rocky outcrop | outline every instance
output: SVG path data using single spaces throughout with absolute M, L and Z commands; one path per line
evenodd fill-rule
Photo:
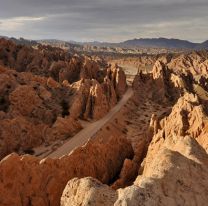
M 131 185 L 135 178 L 138 174 L 138 165 L 134 160 L 126 159 L 124 160 L 123 166 L 121 170 L 118 179 L 110 186 L 115 190 L 120 188 L 124 188 L 128 185 Z
M 90 119 L 96 120 L 101 118 L 116 104 L 118 100 L 116 92 L 118 87 L 120 89 L 121 82 L 114 87 L 113 82 L 107 76 L 102 84 L 94 79 L 83 79 L 71 85 L 66 79 L 62 84 L 60 84 L 50 77 L 48 78 L 32 75 L 34 74 L 26 72 L 19 73 L 13 70 L 9 70 L 2 67 L 0 71 L 1 73 L 0 82 L 2 82 L 0 90 L 0 106 L 2 113 L 0 120 L 1 129 L 1 148 L 0 157 L 2 157 L 10 152 L 16 152 L 25 151 L 34 147 L 36 147 L 44 143 L 48 144 L 56 140 L 62 140 L 70 137 L 81 129 L 81 125 L 78 123 L 77 118 Z M 20 118 L 22 125 L 17 126 L 18 129 L 13 133 L 9 130 L 10 125 L 12 127 L 16 125 Z M 117 77 L 117 73 L 115 73 L 115 78 Z M 37 130 L 39 132 L 33 132 Z
M 84 115 L 86 117 L 90 117 L 93 119 L 97 119 L 101 118 L 110 110 L 110 106 L 107 100 L 107 98 L 102 87 L 96 80 L 92 80 L 92 84 L 89 92 L 89 96 L 87 100 L 86 109 Z
M 203 144 L 197 140 L 197 136 L 200 135 L 198 124 L 197 122 L 202 122 L 203 116 L 203 110 L 201 110 L 201 114 L 195 111 L 199 108 L 199 103 L 197 97 L 191 94 L 186 94 L 181 98 L 180 98 L 168 117 L 160 121 L 160 129 L 157 128 L 148 149 L 146 157 L 142 163 L 143 169 L 140 168 L 140 174 L 135 180 L 133 185 L 113 192 L 110 188 L 106 188 L 103 184 L 98 187 L 106 190 L 105 191 L 106 199 L 111 201 L 108 202 L 109 206 L 136 205 L 206 205 L 208 192 L 207 188 L 208 156 Z M 85 187 L 82 188 L 83 193 L 78 195 L 75 193 L 68 193 L 68 197 L 64 196 L 66 202 L 69 200 L 73 200 L 82 199 L 82 204 L 91 205 L 84 199 L 85 195 Z M 123 168 L 120 176 L 124 176 L 130 172 L 134 172 L 131 161 L 126 160 L 124 165 L 127 165 Z M 102 191 L 95 186 L 89 189 L 94 193 L 90 193 L 90 200 L 94 200 L 96 191 Z M 89 180 L 84 178 L 84 179 L 69 181 L 68 185 L 75 184 L 75 182 L 87 182 Z M 183 116 L 182 111 L 187 111 L 188 116 Z M 193 117 L 196 121 L 193 125 L 191 120 Z M 200 129 L 203 131 L 203 126 L 201 125 Z M 124 168 L 129 168 L 129 170 L 125 170 Z M 198 120 L 194 117 L 198 116 Z M 112 199 L 109 197 L 115 197 Z M 128 171 L 127 173 L 123 171 Z M 95 180 L 90 180 L 92 182 Z M 117 185 L 119 180 L 118 178 Z
M 183 74 L 183 71 L 172 71 L 167 65 L 170 60 L 168 60 L 165 65 L 162 61 L 157 61 L 151 74 L 139 73 L 134 82 L 135 94 L 134 101 L 138 106 L 147 93 L 149 100 L 158 102 L 159 100 L 164 106 L 173 105 L 170 112 L 160 116 L 152 115 L 148 132 L 147 130 L 146 142 L 147 146 L 143 161 L 140 166 L 135 159 L 135 155 L 132 160 L 126 159 L 118 176 L 111 186 L 107 187 L 99 183 L 99 187 L 93 185 L 94 179 L 75 179 L 69 182 L 65 189 L 68 192 L 70 187 L 72 191 L 76 190 L 83 191 L 78 194 L 71 192 L 63 193 L 64 202 L 71 200 L 75 205 L 81 203 L 77 200 L 81 200 L 83 205 L 90 205 L 89 200 L 93 201 L 99 205 L 99 200 L 102 201 L 102 196 L 99 192 L 103 190 L 103 195 L 107 195 L 106 199 L 109 206 L 135 205 L 206 205 L 208 192 L 207 188 L 208 182 L 207 180 L 208 176 L 207 133 L 207 113 L 206 98 L 207 93 L 206 86 L 203 81 L 197 81 L 193 78 L 191 73 Z M 86 188 L 83 183 L 90 185 L 90 195 L 86 192 Z M 98 200 L 96 197 L 96 190 L 99 194 Z M 82 181 L 82 189 L 78 184 Z M 130 178 L 137 176 L 135 180 Z M 84 198 L 86 193 L 87 199 Z M 112 192 L 111 188 L 115 189 Z
M 107 76 L 111 81 L 114 86 L 118 99 L 119 97 L 120 99 L 125 92 L 127 88 L 126 77 L 124 72 L 120 67 L 119 68 L 117 64 L 113 64 L 115 65 L 111 65 L 111 67 L 107 69 Z
M 2 82 L 0 90 L 0 106 L 1 110 L 0 127 L 0 158 L 14 151 L 21 153 L 43 144 L 49 144 L 57 139 L 62 140 L 73 135 L 81 129 L 81 126 L 79 122 L 71 117 L 63 118 L 68 115 L 68 108 L 65 102 L 68 102 L 71 97 L 72 89 L 64 87 L 54 80 L 42 77 L 36 76 L 31 73 L 21 73 L 1 67 L 0 70 L 0 82 Z M 63 124 L 70 124 L 63 130 Z
M 113 75 L 113 78 L 107 75 L 106 68 L 99 69 L 100 60 L 98 59 L 85 56 L 71 55 L 64 50 L 48 46 L 38 45 L 34 48 L 27 46 L 17 45 L 12 41 L 0 39 L 0 66 L 0 75 L 0 113 L 0 132 L 0 158 L 14 151 L 20 153 L 31 150 L 35 147 L 45 144 L 48 145 L 57 140 L 64 140 L 72 136 L 82 128 L 77 118 L 96 120 L 102 118 L 117 102 L 122 96 L 126 89 L 125 73 L 119 68 L 109 68 L 109 72 Z M 9 126 L 16 127 L 10 131 Z M 17 124 L 19 120 L 22 124 Z
M 175 69 L 179 71 L 182 71 L 183 73 L 190 72 L 194 75 L 199 75 L 203 74 L 203 75 L 207 76 L 207 52 L 205 51 L 198 51 L 200 52 L 195 52 L 187 53 L 179 55 L 174 56 L 168 64 L 168 67 L 172 69 Z
M 147 74 L 144 74 L 141 70 L 140 73 L 135 78 L 133 83 L 133 87 L 134 87 L 136 92 L 141 93 L 148 96 L 150 99 L 161 104 L 166 103 L 170 103 L 174 104 L 178 99 L 181 96 L 187 91 L 192 92 L 193 90 L 192 85 L 193 81 L 191 78 L 190 74 L 185 75 L 182 73 L 177 73 L 168 68 L 163 62 L 158 60 L 153 67 L 152 72 Z M 191 81 L 192 83 L 189 82 Z
M 159 148 L 155 145 L 153 146 L 156 142 L 151 145 L 148 152 L 154 154 L 152 157 L 151 162 L 146 163 L 145 169 L 142 175 L 138 177 L 133 186 L 118 191 L 118 200 L 113 204 L 117 206 L 126 204 L 130 205 L 206 205 L 208 191 L 207 190 L 207 159 L 208 157 L 204 150 L 197 144 L 193 138 L 187 137 L 176 137 L 175 142 L 170 144 L 168 139 L 162 144 L 163 146 Z M 154 146 L 154 151 L 151 151 Z
M 139 55 L 136 57 L 128 57 L 127 55 L 122 58 L 120 56 L 120 58 L 118 57 L 111 60 L 110 59 L 110 63 L 115 64 L 117 64 L 123 67 L 128 67 L 140 69 L 144 69 L 148 71 L 150 68 L 151 71 L 151 68 L 155 63 L 159 57 L 159 55 L 152 55 L 142 54 L 144 55 Z M 148 68 L 149 66 L 149 69 Z
M 69 181 L 64 190 L 61 200 L 61 206 L 72 206 L 87 205 L 106 206 L 113 205 L 117 198 L 117 196 L 114 190 L 110 189 L 107 185 L 103 185 L 102 183 L 95 179 L 91 178 L 87 177 L 89 178 L 80 179 L 76 178 L 70 181 Z
M 88 198 L 85 199 L 87 192 L 85 192 L 86 188 L 82 183 L 83 187 L 75 187 L 70 191 L 73 191 L 77 188 L 79 192 L 82 188 L 82 193 L 68 193 L 67 197 L 63 194 L 62 198 L 64 198 L 66 204 L 68 200 L 73 200 L 72 205 L 77 203 L 77 199 L 82 200 L 82 205 L 90 205 L 88 201 L 96 199 L 97 202 L 102 201 L 102 195 L 96 196 L 97 192 L 103 191 L 103 196 L 104 194 L 109 206 L 117 206 L 128 205 L 128 206 L 141 205 L 206 205 L 208 192 L 207 187 L 207 174 L 208 168 L 207 166 L 208 156 L 193 138 L 187 137 L 177 137 L 172 141 L 170 143 L 170 139 L 166 139 L 161 142 L 155 139 L 152 143 L 147 153 L 151 156 L 151 162 L 148 161 L 149 156 L 147 156 L 147 162 L 143 174 L 137 178 L 133 185 L 124 189 L 120 189 L 114 192 L 110 189 L 103 185 L 96 187 L 97 185 L 91 187 L 90 190 L 94 192 L 87 195 Z M 84 178 L 84 179 L 70 181 L 68 185 L 77 185 L 80 182 L 88 182 L 88 179 Z M 90 180 L 92 185 L 95 180 Z M 65 192 L 68 188 L 67 185 Z M 158 145 L 161 144 L 158 149 Z
M 104 90 L 101 84 L 100 84 L 95 80 L 81 80 L 81 81 L 75 84 L 74 87 L 76 87 L 77 91 L 75 94 L 75 96 L 69 111 L 71 116 L 76 118 L 81 117 L 79 118 L 90 119 L 97 119 L 101 118 L 110 110 L 111 106 L 108 101 L 107 99 L 107 95 Z
M 89 59 L 90 58 L 85 57 L 84 61 L 83 66 L 80 72 L 80 79 L 97 79 L 98 76 L 99 68 L 98 64 L 94 63 L 96 62 Z
M 179 99 L 176 105 L 174 106 L 172 111 L 167 120 L 162 122 L 162 124 L 165 124 L 165 131 L 166 135 L 173 133 L 177 135 L 182 136 L 188 135 L 199 141 L 200 145 L 207 151 L 208 147 L 208 141 L 204 137 L 206 133 L 207 123 L 206 119 L 207 117 L 206 113 L 204 109 L 203 105 L 200 104 L 198 99 L 196 95 L 186 93 L 183 97 Z
M 42 105 L 42 102 L 40 98 L 36 93 L 34 88 L 30 86 L 20 85 L 9 95 L 10 106 L 10 110 L 13 116 L 20 116 L 18 115 L 26 116 L 30 116 L 32 113 L 33 111 L 35 114 L 35 109 L 36 109 Z M 50 96 L 50 93 L 49 94 Z
M 99 63 L 98 63 L 90 58 L 85 56 L 85 57 L 75 55 L 73 56 L 66 51 L 60 48 L 43 45 L 37 45 L 35 49 L 31 47 L 22 45 L 16 45 L 13 41 L 2 39 L 0 39 L 0 64 L 9 68 L 12 68 L 19 72 L 30 72 L 34 74 L 47 77 L 51 77 L 57 81 L 61 83 L 66 80 L 72 83 L 81 79 L 82 78 L 93 79 L 91 78 L 97 79 L 97 73 L 99 69 Z
M 21 205 L 44 206 L 48 205 L 57 206 L 60 204 L 61 195 L 68 181 L 75 177 L 80 177 L 78 178 L 89 176 L 96 178 L 106 184 L 111 182 L 117 174 L 121 168 L 125 159 L 133 157 L 133 151 L 131 145 L 124 137 L 111 136 L 104 139 L 100 138 L 99 137 L 89 141 L 85 146 L 75 149 L 70 155 L 67 155 L 59 159 L 44 159 L 40 161 L 39 159 L 31 156 L 19 156 L 15 154 L 10 155 L 2 160 L 0 163 L 0 201 L 1 205 L 14 205 L 18 206 Z M 64 190 L 66 194 L 71 191 Z M 101 190 L 100 193 L 105 190 Z M 80 203 L 80 200 L 76 201 Z M 90 195 L 90 190 L 88 194 Z
M 71 103 L 70 107 L 69 112 L 71 116 L 77 118 L 79 117 L 85 119 L 99 119 L 103 117 L 117 102 L 122 96 L 125 92 L 127 88 L 125 74 L 120 68 L 115 67 L 107 69 L 107 74 L 104 79 L 104 82 L 100 83 L 96 79 L 89 80 L 91 79 L 83 79 L 78 82 L 74 83 L 72 86 L 76 91 L 74 95 L 73 101 Z

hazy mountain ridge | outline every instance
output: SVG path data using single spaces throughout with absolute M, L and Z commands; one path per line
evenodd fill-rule
M 97 41 L 89 42 L 85 42 L 67 41 L 55 39 L 32 40 L 30 40 L 22 38 L 17 39 L 15 38 L 11 38 L 3 36 L 0 36 L 0 38 L 10 39 L 14 41 L 15 43 L 20 44 L 28 45 L 27 44 L 31 45 L 40 44 L 48 44 L 52 46 L 63 47 L 67 47 L 72 48 L 86 46 L 86 45 L 102 47 L 111 47 L 132 48 L 158 48 L 179 49 L 208 49 L 208 40 L 205 41 L 201 43 L 194 43 L 190 41 L 171 38 L 172 39 L 166 38 L 141 38 L 137 39 L 137 38 L 124 41 L 119 43 L 101 42 Z
M 208 47 L 208 41 L 207 41 L 200 43 L 194 43 L 190 41 L 177 39 L 159 38 L 142 38 L 138 39 L 134 38 L 136 39 L 127 40 L 123 42 L 117 43 L 108 43 L 102 42 L 98 43 L 98 42 L 87 43 L 87 44 L 99 46 L 111 46 L 130 47 L 139 47 L 158 48 L 165 48 L 184 49 L 207 49 Z
M 198 45 L 197 43 L 193 43 L 189 41 L 185 40 L 174 39 L 158 38 L 146 39 L 140 38 L 142 39 L 138 39 L 128 40 L 122 43 L 121 44 L 129 46 L 134 46 L 151 47 L 157 47 L 174 48 L 186 48 L 190 49 L 194 48 Z

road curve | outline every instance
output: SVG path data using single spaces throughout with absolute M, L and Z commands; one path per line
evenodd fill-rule
M 128 88 L 128 89 L 121 99 L 114 108 L 111 109 L 108 114 L 101 119 L 97 121 L 90 124 L 83 129 L 55 151 L 46 156 L 52 158 L 58 158 L 64 155 L 68 154 L 73 150 L 78 147 L 83 145 L 99 131 L 108 121 L 112 119 L 112 118 L 125 104 L 133 94 L 133 92 L 132 88 Z

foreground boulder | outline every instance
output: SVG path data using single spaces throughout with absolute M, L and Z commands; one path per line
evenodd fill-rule
M 77 206 L 84 205 L 109 206 L 113 204 L 116 200 L 117 196 L 114 190 L 103 184 L 97 180 L 89 177 L 81 179 L 76 178 L 69 181 L 64 190 L 61 200 L 61 206 Z

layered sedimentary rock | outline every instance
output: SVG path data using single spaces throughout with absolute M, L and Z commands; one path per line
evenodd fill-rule
M 146 163 L 143 175 L 138 177 L 133 186 L 118 191 L 118 198 L 114 205 L 124 205 L 122 204 L 133 205 L 206 205 L 208 192 L 207 189 L 207 161 L 208 157 L 204 150 L 195 142 L 195 140 L 187 136 L 188 137 L 176 137 L 171 144 L 169 138 L 162 143 L 161 147 L 158 148 L 158 143 L 153 141 L 151 146 L 148 151 L 149 155 L 152 155 L 151 162 Z M 147 162 L 148 160 L 149 156 L 147 156 Z
M 124 72 L 117 64 L 113 64 L 110 68 L 107 69 L 107 76 L 111 81 L 113 84 L 116 91 L 116 93 L 119 99 L 122 96 L 125 91 L 127 87 L 126 81 L 126 77 Z
M 208 56 L 206 51 L 198 51 L 200 52 L 195 52 L 178 55 L 174 56 L 168 63 L 168 65 L 171 69 L 175 68 L 173 69 L 179 70 L 185 72 L 190 72 L 194 75 L 202 74 L 206 76 L 207 74 L 207 60 Z
M 19 73 L 5 68 L 1 68 L 1 74 L 0 81 L 2 82 L 0 92 L 0 100 L 1 116 L 0 120 L 1 128 L 1 150 L 0 155 L 1 157 L 11 152 L 30 149 L 44 143 L 49 143 L 57 139 L 62 140 L 68 138 L 81 129 L 81 125 L 78 123 L 77 118 L 91 119 L 96 120 L 102 118 L 117 102 L 121 96 L 121 91 L 124 92 L 123 88 L 123 84 L 121 80 L 114 87 L 114 82 L 107 77 L 105 77 L 105 81 L 101 83 L 94 79 L 83 79 L 71 85 L 68 83 L 60 84 L 50 77 L 48 78 L 36 76 L 30 73 Z M 70 124 L 67 129 L 63 129 L 60 125 Z M 21 124 L 15 127 L 19 119 L 21 119 Z M 16 128 L 14 132 L 10 131 L 9 127 Z M 119 94 L 115 93 L 120 90 Z M 115 77 L 117 77 L 117 73 L 115 73 Z M 61 131 L 57 131 L 59 127 Z
M 144 167 L 142 175 L 137 178 L 134 183 L 134 186 L 118 191 L 119 197 L 115 204 L 116 205 L 121 205 L 126 203 L 130 205 L 205 205 L 207 200 L 207 193 L 208 195 L 207 184 L 208 156 L 206 152 L 206 143 L 196 142 L 197 138 L 204 129 L 201 123 L 205 115 L 200 108 L 201 114 L 195 111 L 201 107 L 196 97 L 192 94 L 185 94 L 184 97 L 180 98 L 168 118 L 161 121 L 161 129 L 155 134 L 147 152 L 147 156 L 143 162 Z M 183 116 L 184 112 L 189 115 Z M 193 125 L 193 119 L 195 119 L 195 123 Z M 134 196 L 131 200 L 128 198 Z
M 208 192 L 207 187 L 207 173 L 208 169 L 207 165 L 208 157 L 204 150 L 197 144 L 195 140 L 187 136 L 185 137 L 178 137 L 174 139 L 174 143 L 170 143 L 168 139 L 160 145 L 159 150 L 156 142 L 152 142 L 151 148 L 149 150 L 149 154 L 153 158 L 146 164 L 143 174 L 137 178 L 133 185 L 124 189 L 119 189 L 117 192 L 110 189 L 103 185 L 99 185 L 99 187 L 93 186 L 89 189 L 94 192 L 87 196 L 88 198 L 85 199 L 87 192 L 85 192 L 86 187 L 82 187 L 75 181 L 87 182 L 87 179 L 73 180 L 69 182 L 64 191 L 67 191 L 69 185 L 73 184 L 74 188 L 70 189 L 71 193 L 68 193 L 68 197 L 64 199 L 66 204 L 60 204 L 66 206 L 67 205 L 77 206 L 77 199 L 82 200 L 82 205 L 89 205 L 90 200 L 96 199 L 97 202 L 102 201 L 102 195 L 96 196 L 97 192 L 103 191 L 103 195 L 107 195 L 105 198 L 109 206 L 119 206 L 126 205 L 130 206 L 143 205 L 206 205 Z M 77 194 L 72 192 L 76 190 L 81 191 Z M 68 205 L 68 200 L 74 200 Z M 87 184 L 93 185 L 94 180 L 90 180 L 93 182 Z M 64 198 L 64 192 L 62 199 Z
M 36 76 L 30 73 L 19 73 L 15 71 L 4 68 L 1 68 L 1 72 L 0 81 L 2 82 L 0 91 L 1 103 L 0 101 L 1 115 L 0 121 L 1 127 L 1 157 L 9 153 L 14 151 L 18 152 L 30 149 L 44 143 L 49 143 L 57 139 L 61 140 L 71 136 L 82 128 L 76 119 L 79 117 L 89 119 L 98 119 L 102 117 L 117 103 L 116 90 L 110 80 L 107 80 L 102 84 L 93 79 L 84 79 L 72 85 L 62 85 L 51 78 L 47 78 Z M 62 125 L 69 125 L 64 129 Z

